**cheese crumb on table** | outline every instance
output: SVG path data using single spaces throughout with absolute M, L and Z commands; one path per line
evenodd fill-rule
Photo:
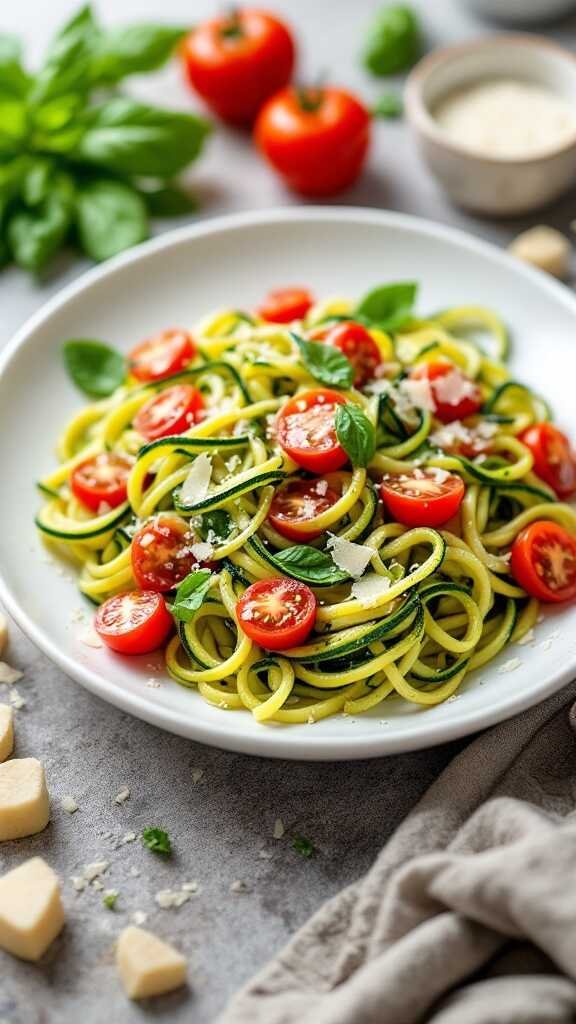
M 50 814 L 49 798 L 42 764 L 36 758 L 25 758 L 6 761 L 0 765 L 0 841 L 10 840 L 33 835 L 43 830 L 48 823 Z
M 280 839 L 284 836 L 285 832 L 285 827 L 283 822 L 281 818 L 277 818 L 275 821 L 273 831 L 273 837 L 276 839 Z
M 23 673 L 9 665 L 6 662 L 0 661 L 0 684 L 12 685 L 23 677 Z
M 123 787 L 116 795 L 114 799 L 116 804 L 121 804 L 128 800 L 130 796 L 131 792 L 128 787 Z
M 13 712 L 12 707 L 2 704 L 0 706 L 0 762 L 4 762 L 12 754 L 14 745 Z
M 131 925 L 123 930 L 118 939 L 116 949 L 116 964 L 126 994 L 133 999 L 147 998 L 169 992 L 182 986 L 186 981 L 187 963 L 184 957 L 170 945 L 144 929 Z
M 58 878 L 46 862 L 41 857 L 33 857 L 0 878 L 0 948 L 24 960 L 37 961 L 64 926 L 64 915 Z
M 72 814 L 76 812 L 79 808 L 79 806 L 73 798 L 69 796 L 63 797 L 61 802 L 63 808 L 67 813 Z
M 565 279 L 569 273 L 571 246 L 567 238 L 557 230 L 548 226 L 540 225 L 523 232 L 509 245 L 509 251 L 519 259 L 536 267 L 560 279 Z

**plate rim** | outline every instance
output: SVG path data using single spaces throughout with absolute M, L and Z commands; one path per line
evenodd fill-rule
M 501 703 L 464 712 L 452 722 L 429 721 L 416 730 L 395 735 L 391 732 L 375 737 L 350 736 L 337 738 L 314 735 L 308 743 L 286 731 L 269 730 L 256 737 L 237 733 L 218 724 L 183 719 L 180 712 L 151 704 L 149 698 L 124 690 L 59 649 L 31 618 L 14 595 L 0 571 L 0 600 L 8 613 L 31 641 L 70 678 L 98 697 L 118 708 L 160 728 L 210 746 L 250 755 L 308 761 L 358 760 L 429 748 L 457 739 L 511 718 L 558 691 L 574 677 L 576 670 L 576 655 L 561 669 L 527 692 L 503 697 Z M 0 353 L 0 393 L 5 371 L 32 334 L 68 303 L 126 266 L 146 259 L 165 249 L 200 238 L 263 224 L 270 225 L 291 221 L 314 222 L 354 222 L 393 227 L 442 239 L 511 269 L 550 295 L 576 317 L 576 299 L 565 286 L 489 242 L 463 230 L 413 215 L 364 207 L 311 205 L 241 212 L 206 218 L 161 234 L 85 272 L 54 295 L 21 326 Z

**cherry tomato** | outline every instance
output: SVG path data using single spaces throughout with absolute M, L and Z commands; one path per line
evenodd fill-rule
M 337 348 L 349 359 L 354 369 L 354 383 L 355 387 L 361 387 L 374 377 L 376 368 L 382 363 L 380 350 L 367 329 L 362 324 L 351 322 L 343 322 L 333 326 L 312 332 L 312 337 L 320 339 Z
M 255 141 L 262 153 L 291 189 L 306 196 L 329 196 L 351 185 L 361 172 L 369 146 L 371 118 L 366 108 L 351 94 L 341 89 L 326 87 L 319 89 L 301 89 L 289 86 L 271 98 L 261 110 L 255 125 Z
M 478 412 L 482 405 L 482 394 L 480 388 L 451 363 L 439 361 L 419 364 L 411 373 L 412 379 L 426 379 L 430 380 L 432 396 L 435 404 L 435 416 L 444 423 L 449 423 L 455 420 L 463 419 Z
M 134 377 L 143 382 L 156 381 L 172 375 L 181 371 L 190 363 L 196 354 L 196 345 L 188 332 L 177 329 L 170 329 L 162 332 L 142 342 L 131 351 L 128 358 L 130 371 Z
M 511 571 L 516 581 L 529 595 L 545 602 L 561 602 L 576 599 L 576 539 L 560 526 L 551 521 L 536 521 L 521 531 L 513 542 L 511 553 Z
M 161 595 L 152 591 L 134 591 L 115 595 L 104 602 L 97 610 L 94 623 L 96 631 L 105 644 L 113 650 L 126 655 L 146 654 L 163 645 L 173 625 L 172 618 Z
M 192 571 L 198 568 L 208 567 L 210 563 L 200 563 L 193 553 L 193 546 L 198 540 L 186 519 L 170 513 L 161 513 L 140 528 L 133 537 L 131 549 L 132 569 L 135 580 L 142 590 L 153 590 L 163 592 L 173 589 Z
M 408 526 L 421 526 L 436 527 L 445 523 L 457 513 L 465 493 L 464 484 L 460 477 L 435 469 L 418 469 L 409 474 L 385 474 L 381 484 L 381 497 L 389 513 L 394 520 Z
M 300 394 L 290 399 L 278 414 L 277 425 L 277 435 L 280 445 L 293 460 L 302 468 L 318 473 L 329 472 L 340 468 L 346 463 L 348 456 L 337 440 L 335 428 L 336 405 L 345 404 L 345 398 L 337 392 L 327 389 L 315 389 Z
M 262 305 L 258 308 L 257 312 L 264 320 L 277 323 L 289 323 L 304 317 L 313 304 L 314 300 L 308 289 L 292 287 L 273 290 L 268 293 Z
M 97 512 L 101 511 L 101 506 L 108 506 L 108 510 L 116 507 L 127 499 L 127 482 L 134 462 L 126 456 L 110 452 L 103 452 L 80 463 L 72 470 L 70 484 L 74 496 L 88 508 Z
M 146 439 L 152 441 L 164 436 L 181 434 L 188 430 L 199 418 L 199 414 L 204 407 L 203 399 L 199 390 L 187 385 L 176 385 L 162 391 L 148 400 L 138 411 L 133 422 L 134 429 Z
M 554 490 L 559 497 L 565 498 L 576 492 L 576 458 L 570 447 L 569 439 L 559 430 L 550 423 L 544 422 L 533 425 L 519 435 L 519 439 L 530 449 L 534 458 L 534 470 L 538 476 Z
M 314 593 L 307 585 L 295 580 L 283 578 L 272 578 L 260 580 L 248 587 L 240 599 L 236 608 L 239 624 L 246 635 L 260 646 L 272 650 L 284 650 L 297 646 L 305 641 L 314 626 L 316 611 L 316 599 Z
M 339 500 L 340 495 L 330 487 L 326 479 L 303 480 L 295 479 L 287 481 L 278 488 L 272 501 L 268 518 L 271 523 L 280 534 L 288 539 L 303 542 L 311 540 L 321 535 L 323 531 L 312 529 L 307 524 L 316 517 L 330 508 Z
M 182 48 L 182 58 L 189 81 L 211 109 L 221 118 L 234 124 L 251 124 L 265 101 L 290 81 L 295 55 L 294 43 L 288 28 L 277 18 L 267 12 L 249 8 L 241 8 L 200 24 L 187 36 Z

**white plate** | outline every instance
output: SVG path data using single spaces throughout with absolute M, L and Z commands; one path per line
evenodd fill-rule
M 538 627 L 535 647 L 511 647 L 479 674 L 468 679 L 455 700 L 425 711 L 398 701 L 383 704 L 374 715 L 353 719 L 340 716 L 308 726 L 266 726 L 257 724 L 248 713 L 226 711 L 209 706 L 199 696 L 164 677 L 160 688 L 147 687 L 152 659 L 122 659 L 105 650 L 88 648 L 81 640 L 83 627 L 73 622 L 74 611 L 83 605 L 69 571 L 49 563 L 31 522 L 39 502 L 33 482 L 53 465 L 53 442 L 64 422 L 82 405 L 82 398 L 66 378 L 60 355 L 61 341 L 72 336 L 101 338 L 126 351 L 141 338 L 165 326 L 191 323 L 209 310 L 228 305 L 251 307 L 273 285 L 305 283 L 321 296 L 339 293 L 353 297 L 386 280 L 416 279 L 422 283 L 418 306 L 423 312 L 470 301 L 494 306 L 514 329 L 513 372 L 551 398 L 559 421 L 576 437 L 574 374 L 576 339 L 576 301 L 567 289 L 481 241 L 445 227 L 405 216 L 369 210 L 303 208 L 220 218 L 165 235 L 93 270 L 54 299 L 16 335 L 0 363 L 0 465 L 2 469 L 1 600 L 27 634 L 67 674 L 107 701 L 155 725 L 212 745 L 259 755 L 318 760 L 360 758 L 426 747 L 478 730 L 531 706 L 569 681 L 576 671 L 576 607 L 553 612 Z M 513 672 L 498 671 L 509 660 L 519 656 L 523 664 Z

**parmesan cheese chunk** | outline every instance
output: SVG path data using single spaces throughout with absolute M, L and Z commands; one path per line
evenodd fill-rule
M 42 764 L 34 758 L 8 760 L 0 765 L 0 841 L 11 840 L 36 834 L 45 828 L 49 820 L 49 798 Z
M 565 236 L 552 227 L 540 225 L 523 232 L 509 245 L 509 251 L 518 258 L 560 279 L 564 279 L 568 276 L 571 250 L 571 245 Z
M 196 504 L 204 499 L 208 493 L 212 472 L 212 462 L 210 457 L 207 453 L 203 452 L 195 459 L 189 472 L 181 488 L 180 497 L 181 502 L 187 505 L 192 505 Z
M 37 961 L 64 926 L 64 914 L 57 876 L 41 857 L 33 857 L 0 877 L 0 948 L 24 960 Z
M 351 592 L 352 596 L 363 603 L 369 604 L 378 600 L 390 589 L 391 583 L 390 578 L 374 573 L 370 573 L 358 580 L 352 585 Z
M 14 741 L 13 718 L 13 709 L 8 705 L 1 704 L 0 707 L 0 762 L 4 762 L 13 752 Z
M 327 547 L 336 566 L 344 572 L 355 578 L 359 578 L 364 572 L 371 559 L 376 553 L 376 549 L 370 546 L 357 544 L 335 535 L 331 535 L 328 540 Z
M 140 999 L 158 995 L 174 990 L 185 983 L 187 966 L 186 959 L 170 945 L 146 930 L 135 926 L 128 926 L 121 933 L 118 939 L 116 950 L 116 965 L 126 993 L 131 999 Z

